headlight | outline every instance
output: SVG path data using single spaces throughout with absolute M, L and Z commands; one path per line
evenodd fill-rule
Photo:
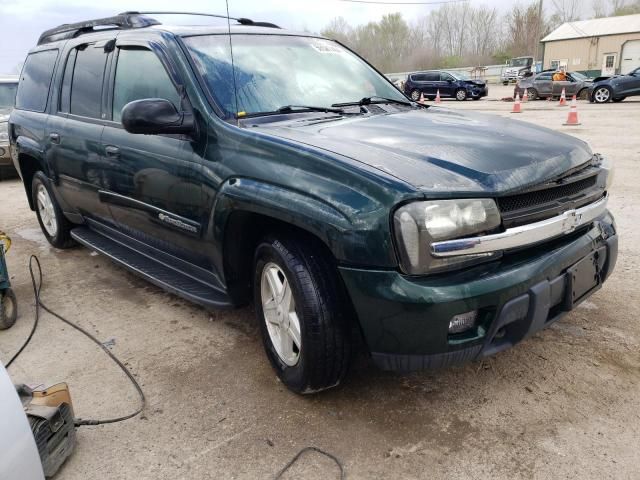
M 487 232 L 499 227 L 501 223 L 501 217 L 495 202 L 490 199 L 464 199 L 462 200 L 437 200 L 411 203 L 401 207 L 394 214 L 395 233 L 400 256 L 402 270 L 406 273 L 415 275 L 435 272 L 461 267 L 493 258 L 499 254 L 466 255 L 439 259 L 430 255 L 431 242 L 460 238 Z

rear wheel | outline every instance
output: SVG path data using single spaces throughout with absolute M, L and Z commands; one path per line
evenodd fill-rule
M 463 101 L 467 99 L 467 91 L 464 89 L 458 89 L 455 94 L 455 96 L 456 100 L 461 101 Z
M 593 93 L 592 98 L 597 103 L 605 103 L 611 100 L 612 95 L 609 87 L 603 86 L 601 87 L 597 87 Z
M 0 293 L 0 330 L 4 330 L 13 326 L 17 318 L 17 302 L 13 289 L 9 288 L 1 292 Z
M 59 206 L 51 189 L 49 180 L 43 172 L 39 171 L 34 175 L 32 183 L 32 198 L 37 217 L 43 233 L 52 246 L 62 249 L 69 248 L 75 245 L 74 240 L 70 237 L 71 223 L 67 220 Z
M 419 101 L 421 96 L 421 92 L 419 90 L 415 89 L 413 90 L 412 90 L 410 95 L 412 100 L 417 102 L 418 101 Z
M 351 357 L 351 345 L 348 319 L 345 313 L 346 297 L 332 261 L 322 250 L 307 239 L 290 235 L 279 235 L 265 238 L 256 249 L 254 283 L 254 296 L 256 312 L 266 353 L 280 380 L 291 390 L 300 394 L 309 394 L 338 385 L 347 373 Z

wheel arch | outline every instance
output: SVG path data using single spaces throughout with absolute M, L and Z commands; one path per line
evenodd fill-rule
M 277 186 L 243 178 L 236 178 L 224 184 L 217 197 L 210 223 L 214 240 L 219 247 L 219 256 L 216 260 L 234 303 L 247 303 L 245 292 L 252 276 L 253 254 L 258 242 L 267 233 L 280 231 L 296 233 L 315 243 L 336 262 L 345 257 L 344 248 L 344 240 L 352 226 L 347 216 L 329 204 L 317 198 Z
M 27 150 L 25 153 L 18 151 L 18 161 L 19 171 L 27 197 L 30 209 L 35 210 L 31 191 L 33 178 L 36 172 L 43 171 L 48 177 L 48 170 L 46 167 L 45 163 L 31 152 Z

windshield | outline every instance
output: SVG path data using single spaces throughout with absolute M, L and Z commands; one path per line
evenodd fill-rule
M 272 112 L 286 105 L 329 107 L 334 104 L 359 101 L 365 97 L 379 96 L 402 101 L 408 101 L 394 86 L 354 54 L 333 41 L 308 37 L 276 35 L 233 35 L 233 62 L 235 69 L 235 86 L 238 100 L 234 94 L 234 82 L 228 35 L 187 36 L 184 40 L 212 96 L 227 115 L 236 117 L 261 112 Z
M 510 60 L 509 65 L 509 66 L 514 67 L 523 67 L 528 66 L 532 63 L 530 58 L 514 58 Z
M 17 88 L 17 83 L 0 83 L 0 108 L 9 108 L 14 106 Z
M 583 81 L 587 79 L 588 79 L 588 77 L 578 72 L 571 72 L 570 75 L 576 80 Z
M 463 72 L 446 72 L 448 73 L 458 80 L 469 80 L 471 79 L 469 75 Z

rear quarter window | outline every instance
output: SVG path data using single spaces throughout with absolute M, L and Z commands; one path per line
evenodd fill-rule
M 35 52 L 28 55 L 23 68 L 16 97 L 16 108 L 26 110 L 38 112 L 44 112 L 46 106 L 55 64 L 58 54 L 58 49 Z

